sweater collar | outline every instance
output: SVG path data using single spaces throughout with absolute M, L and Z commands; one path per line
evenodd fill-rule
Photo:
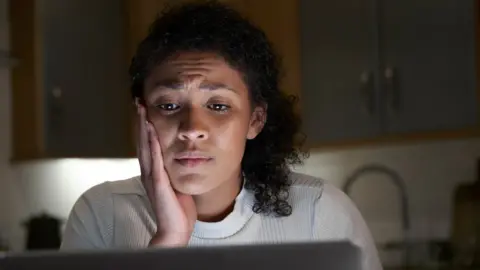
M 252 209 L 254 204 L 254 197 L 253 193 L 245 189 L 245 185 L 235 199 L 235 204 L 232 212 L 224 219 L 218 222 L 203 222 L 197 220 L 194 226 L 193 237 L 204 239 L 218 239 L 230 237 L 235 234 L 243 228 L 254 214 Z

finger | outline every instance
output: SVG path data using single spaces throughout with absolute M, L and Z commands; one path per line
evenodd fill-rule
M 149 132 L 149 141 L 151 160 L 152 173 L 152 177 L 154 182 L 154 185 L 160 185 L 159 188 L 166 187 L 170 185 L 164 166 L 164 163 L 161 148 L 156 131 L 150 123 L 147 123 L 147 127 Z M 156 186 L 153 188 L 157 188 Z
M 159 145 L 158 137 L 155 130 L 151 124 L 147 122 L 147 126 L 149 138 L 149 145 L 151 158 L 152 170 L 153 171 L 156 169 L 163 168 L 163 161 L 160 144 Z
M 147 126 L 149 137 L 149 145 L 150 149 L 152 172 L 151 181 L 155 207 L 153 207 L 156 213 L 156 218 L 163 221 L 168 220 L 173 216 L 178 215 L 178 209 L 178 203 L 174 192 L 171 186 L 168 175 L 164 167 L 164 163 L 161 148 L 157 134 L 152 124 L 147 122 Z
M 138 122 L 137 137 L 137 153 L 139 160 L 141 171 L 141 180 L 150 201 L 153 202 L 155 198 L 154 197 L 154 192 L 151 174 L 151 162 L 149 142 L 147 126 L 146 111 L 144 106 L 137 101 Z
M 139 153 L 138 153 L 141 166 L 144 174 L 151 174 L 151 166 L 150 162 L 151 160 L 150 156 L 150 152 L 148 140 L 149 140 L 148 135 L 146 113 L 145 107 L 138 105 L 138 126 L 139 124 L 138 133 L 138 146 L 137 146 Z

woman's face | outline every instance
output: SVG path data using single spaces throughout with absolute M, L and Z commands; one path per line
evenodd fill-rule
M 265 110 L 261 107 L 252 108 L 249 97 L 249 92 L 239 72 L 234 69 L 221 57 L 212 53 L 186 52 L 172 56 L 154 69 L 144 82 L 144 96 L 149 120 L 154 126 L 160 141 L 165 166 L 174 189 L 185 194 L 197 195 L 209 192 L 238 177 L 241 169 L 241 162 L 244 152 L 246 140 L 255 138 L 262 129 L 265 118 Z

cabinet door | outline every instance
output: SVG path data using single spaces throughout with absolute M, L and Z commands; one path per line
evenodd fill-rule
M 301 100 L 304 129 L 308 137 L 309 144 L 317 145 L 328 142 L 370 138 L 377 136 L 380 130 L 380 120 L 377 102 L 375 79 L 376 59 L 375 8 L 373 0 L 348 0 L 338 1 L 320 0 L 316 1 L 301 0 L 301 49 L 302 91 Z
M 383 94 L 388 116 L 388 132 L 393 133 L 405 133 L 457 129 L 472 127 L 477 123 L 477 106 L 478 102 L 476 86 L 476 69 L 475 46 L 477 46 L 475 38 L 475 9 L 474 0 L 380 0 L 382 5 L 381 12 L 381 42 L 384 76 Z
M 125 54 L 124 23 L 122 1 L 112 0 L 93 1 L 77 0 L 49 0 L 39 2 L 42 21 L 43 59 L 43 85 L 45 106 L 44 121 L 45 150 L 48 156 L 69 157 L 73 156 L 86 157 L 117 157 L 127 155 L 129 147 L 129 100 Z

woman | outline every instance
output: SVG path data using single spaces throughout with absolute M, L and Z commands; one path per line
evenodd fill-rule
M 294 100 L 279 90 L 280 75 L 278 59 L 264 33 L 228 7 L 214 2 L 185 4 L 167 11 L 153 23 L 148 35 L 139 46 L 130 68 L 133 96 L 137 109 L 139 124 L 138 148 L 141 176 L 119 182 L 107 182 L 94 187 L 81 196 L 71 212 L 61 248 L 69 249 L 168 247 L 194 245 L 215 245 L 269 243 L 297 241 L 349 240 L 362 248 L 364 269 L 381 269 L 376 251 L 369 231 L 359 212 L 343 193 L 330 184 L 312 177 L 290 172 L 289 166 L 301 163 L 305 155 L 296 148 L 300 122 L 294 113 Z

